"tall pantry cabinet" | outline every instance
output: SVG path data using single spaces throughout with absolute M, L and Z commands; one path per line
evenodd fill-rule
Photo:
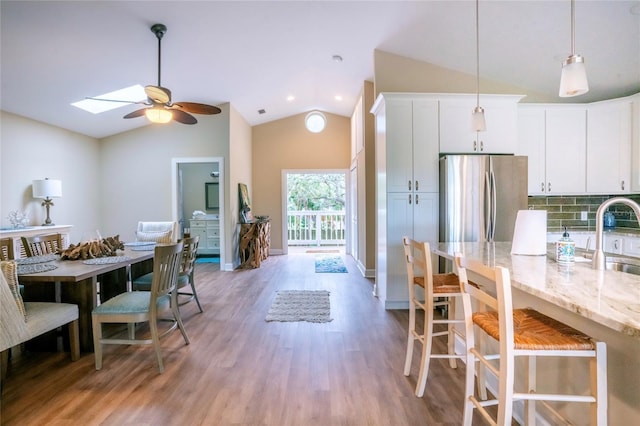
M 438 181 L 439 131 L 438 98 L 432 95 L 401 93 L 380 93 L 371 111 L 375 116 L 376 138 L 376 200 L 378 217 L 376 223 L 377 242 L 376 253 L 376 293 L 388 309 L 406 308 L 408 299 L 407 278 L 402 241 L 403 236 L 434 243 L 438 241 Z

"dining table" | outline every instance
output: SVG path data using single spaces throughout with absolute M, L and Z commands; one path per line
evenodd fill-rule
M 18 277 L 20 284 L 24 285 L 24 293 L 23 297 L 25 301 L 51 301 L 76 304 L 79 310 L 79 323 L 80 347 L 82 352 L 93 352 L 93 338 L 91 318 L 92 310 L 99 304 L 120 293 L 131 290 L 131 284 L 134 279 L 153 270 L 154 245 L 139 246 L 127 244 L 123 250 L 118 250 L 115 256 L 108 256 L 81 260 L 61 260 L 59 255 L 45 255 L 40 257 L 18 259 Z

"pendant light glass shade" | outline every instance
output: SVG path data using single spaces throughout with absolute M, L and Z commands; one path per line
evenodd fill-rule
M 585 66 L 583 57 L 579 55 L 570 55 L 563 63 L 559 94 L 560 97 L 569 97 L 581 95 L 588 92 L 589 89 Z
M 484 113 L 484 109 L 479 105 L 480 88 L 479 65 L 479 14 L 478 12 L 479 8 L 479 4 L 478 0 L 476 0 L 476 61 L 477 67 L 476 71 L 477 95 L 477 103 L 472 113 L 471 130 L 477 132 L 486 131 L 486 125 Z
M 560 97 L 571 97 L 581 95 L 589 91 L 587 76 L 583 57 L 575 53 L 575 1 L 571 0 L 571 55 L 563 62 L 559 94 Z
M 472 130 L 477 132 L 482 131 L 486 131 L 486 125 L 484 111 L 483 107 L 478 106 L 473 110 L 472 117 Z
M 170 122 L 172 118 L 172 112 L 163 108 L 149 108 L 144 111 L 146 116 L 152 123 L 164 124 Z

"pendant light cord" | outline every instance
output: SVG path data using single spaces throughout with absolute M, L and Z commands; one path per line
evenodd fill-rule
M 575 56 L 575 4 L 574 0 L 571 0 L 571 56 Z
M 479 66 L 479 0 L 476 0 L 476 60 L 477 68 L 476 72 L 477 80 L 477 107 L 479 107 L 479 93 L 480 89 Z

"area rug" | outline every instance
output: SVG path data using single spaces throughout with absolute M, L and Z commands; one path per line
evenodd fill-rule
M 320 290 L 316 291 L 306 290 L 282 290 L 277 292 L 274 300 L 264 321 L 294 322 L 303 321 L 317 323 L 323 323 L 333 321 L 330 317 L 330 302 L 329 291 Z
M 218 263 L 220 262 L 220 258 L 218 257 L 199 257 L 201 258 L 197 258 L 195 263 Z
M 346 266 L 345 266 L 341 256 L 337 255 L 315 255 L 315 273 L 348 273 Z

